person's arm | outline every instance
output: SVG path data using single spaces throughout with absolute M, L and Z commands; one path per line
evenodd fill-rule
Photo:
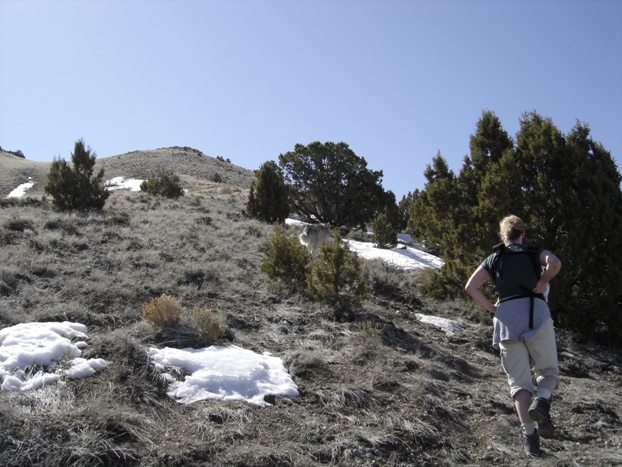
M 496 311 L 496 306 L 492 303 L 489 300 L 484 293 L 480 290 L 482 286 L 490 277 L 488 271 L 481 266 L 479 266 L 469 279 L 465 287 L 465 290 L 477 303 L 490 312 L 494 314 Z
M 553 254 L 547 250 L 543 250 L 540 255 L 540 264 L 546 267 L 536 286 L 533 290 L 533 292 L 538 293 L 544 293 L 550 280 L 551 280 L 557 275 L 561 268 L 561 261 Z

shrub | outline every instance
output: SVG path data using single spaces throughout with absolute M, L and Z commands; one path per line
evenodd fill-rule
M 140 186 L 141 191 L 146 192 L 150 195 L 155 196 L 161 196 L 174 199 L 178 198 L 184 194 L 183 189 L 181 186 L 179 176 L 172 171 L 162 172 L 159 176 L 150 177 L 148 180 L 142 182 Z
M 350 240 L 358 241 L 362 242 L 366 242 L 370 241 L 370 236 L 367 231 L 360 228 L 356 228 L 354 229 L 348 230 L 347 233 L 344 233 L 346 238 Z
M 206 308 L 198 308 L 193 310 L 191 317 L 192 323 L 201 337 L 209 342 L 213 342 L 222 337 L 225 331 L 221 317 Z
M 14 231 L 4 230 L 6 229 L 0 229 L 0 245 L 10 245 L 15 243 L 19 237 L 19 234 Z
M 274 236 L 270 239 L 268 250 L 260 266 L 260 271 L 267 275 L 270 279 L 287 283 L 294 286 L 304 285 L 306 281 L 306 268 L 309 258 L 309 254 L 307 250 L 298 240 L 295 234 L 287 233 L 282 227 L 276 226 L 274 230 Z
M 257 180 L 252 185 L 249 192 L 249 196 L 246 207 L 246 212 L 248 216 L 270 223 L 280 223 L 284 222 L 290 212 L 289 201 L 289 192 L 279 168 L 273 161 L 265 162 L 257 173 Z
M 58 158 L 53 161 L 47 177 L 47 182 L 44 188 L 45 192 L 52 196 L 54 205 L 62 209 L 80 210 L 91 209 L 101 210 L 110 194 L 103 184 L 104 171 L 102 167 L 96 176 L 92 177 L 96 159 L 96 155 L 81 139 L 76 142 L 72 158 L 73 168 L 69 166 L 65 160 Z
M 103 222 L 108 225 L 112 225 L 129 226 L 130 222 L 130 215 L 127 213 L 122 213 L 118 214 L 112 215 Z
M 59 218 L 54 219 L 50 219 L 46 221 L 43 228 L 47 230 L 59 230 L 67 234 L 72 235 L 78 235 L 78 230 L 76 226 L 70 222 L 66 220 Z
M 26 230 L 35 230 L 34 224 L 31 220 L 25 219 L 14 219 L 7 221 L 4 225 L 4 229 L 15 232 L 23 232 Z
M 459 294 L 453 289 L 452 289 L 450 281 L 438 271 L 431 268 L 426 268 L 421 274 L 420 278 L 423 291 L 428 295 L 433 298 L 441 300 L 449 298 L 455 298 Z
M 357 255 L 351 252 L 346 244 L 342 243 L 341 234 L 336 228 L 333 232 L 334 241 L 324 243 L 320 248 L 320 255 L 311 264 L 307 279 L 308 289 L 317 301 L 334 306 L 338 318 L 351 311 L 353 307 L 360 305 L 367 292 L 367 285 L 363 277 L 361 265 Z
M 142 306 L 141 311 L 146 321 L 154 327 L 158 329 L 163 329 L 175 326 L 179 324 L 182 314 L 182 308 L 178 300 L 163 293 L 160 297 L 153 299 Z
M 352 362 L 363 365 L 372 363 L 375 359 L 381 355 L 383 346 L 381 334 L 381 330 L 369 320 L 358 323 L 357 352 Z
M 395 247 L 397 244 L 397 231 L 391 224 L 388 219 L 388 216 L 383 212 L 378 215 L 374 220 L 372 224 L 373 231 L 372 238 L 373 243 L 379 248 L 388 249 Z

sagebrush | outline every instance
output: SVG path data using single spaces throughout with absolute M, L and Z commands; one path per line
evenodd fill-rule
M 146 321 L 157 329 L 163 329 L 173 327 L 180 323 L 183 311 L 180 302 L 175 298 L 165 294 L 163 294 L 159 297 L 155 298 L 144 304 L 141 308 L 142 313 Z
M 191 320 L 194 327 L 202 338 L 209 342 L 213 342 L 221 338 L 225 332 L 222 318 L 207 308 L 197 308 L 192 311 Z

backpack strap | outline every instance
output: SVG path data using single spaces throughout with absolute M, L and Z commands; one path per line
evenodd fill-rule
M 533 266 L 536 277 L 539 280 L 542 274 L 542 267 L 540 263 L 538 252 L 539 248 L 534 246 L 528 246 L 527 251 L 532 262 L 532 266 Z
M 530 299 L 529 327 L 529 329 L 533 329 L 534 323 L 534 299 L 537 298 L 545 301 L 543 294 L 538 294 L 530 290 L 526 286 L 520 285 L 521 289 L 526 293 L 520 295 L 509 297 L 500 301 L 500 303 L 512 300 L 529 297 Z
M 506 248 L 503 242 L 494 246 L 493 249 L 495 253 L 495 257 L 492 263 L 491 269 L 493 280 L 496 280 L 497 275 L 502 278 L 502 264 L 501 260 L 504 253 L 505 253 Z

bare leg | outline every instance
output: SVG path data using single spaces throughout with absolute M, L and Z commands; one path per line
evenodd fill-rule
M 518 414 L 519 419 L 522 424 L 532 423 L 534 422 L 528 413 L 529 408 L 532 400 L 532 394 L 527 390 L 524 389 L 517 392 L 514 397 L 515 404 L 516 410 Z

